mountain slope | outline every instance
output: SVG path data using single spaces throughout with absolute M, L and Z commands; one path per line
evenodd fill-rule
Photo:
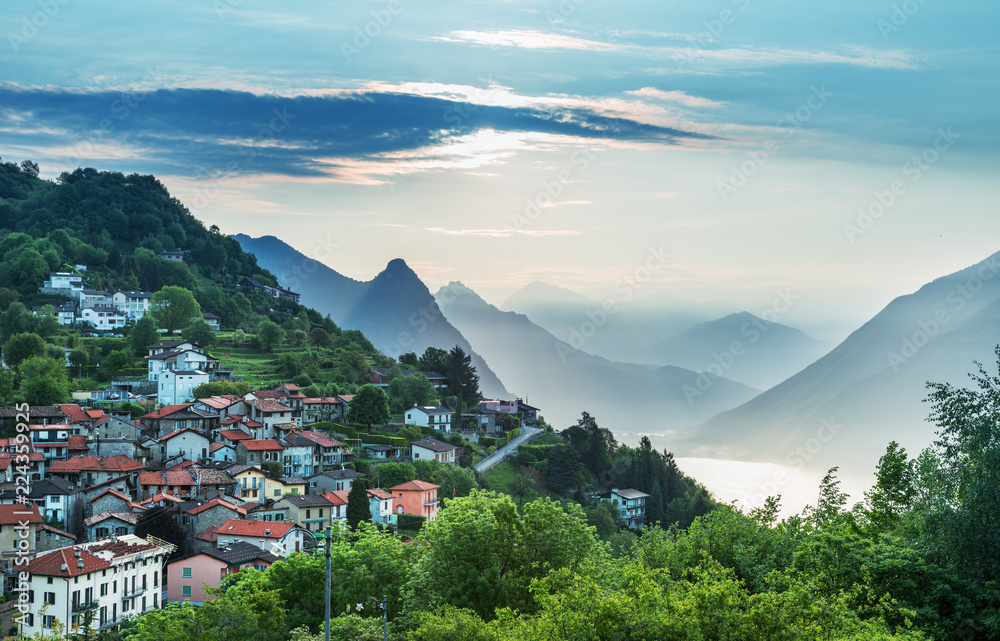
M 720 371 L 726 378 L 761 389 L 767 389 L 785 380 L 822 356 L 828 349 L 827 345 L 792 327 L 764 320 L 747 312 L 738 312 L 716 320 L 700 324 L 681 334 L 663 341 L 649 348 L 649 358 L 658 363 L 675 365 L 697 371 Z
M 691 435 L 687 452 L 706 456 L 747 457 L 817 468 L 839 465 L 869 470 L 890 440 L 896 440 L 913 452 L 931 442 L 935 428 L 925 421 L 929 408 L 921 401 L 927 396 L 926 381 L 966 385 L 975 359 L 993 368 L 995 346 L 1000 340 L 1000 252 L 974 266 L 931 282 L 912 294 L 899 297 L 820 360 L 785 381 L 739 407 L 711 418 Z
M 480 385 L 485 395 L 506 398 L 508 393 L 503 384 L 484 359 L 471 348 L 468 340 L 439 313 L 433 295 L 401 258 L 393 260 L 369 283 L 353 280 L 310 258 L 273 236 L 253 239 L 242 234 L 234 236 L 244 250 L 255 255 L 257 262 L 276 275 L 281 285 L 302 294 L 302 302 L 327 315 L 344 328 L 360 330 L 384 353 L 395 358 L 406 352 L 422 353 L 429 345 L 449 350 L 457 344 L 470 355 L 480 377 Z
M 572 348 L 521 314 L 502 311 L 486 302 L 473 291 L 459 283 L 452 283 L 437 292 L 436 297 L 443 312 L 489 360 L 513 392 L 531 397 L 527 401 L 540 407 L 547 420 L 557 428 L 574 424 L 584 409 L 596 416 L 601 424 L 620 434 L 651 433 L 663 434 L 693 424 L 721 408 L 731 407 L 753 396 L 757 391 L 744 385 L 723 379 L 711 381 L 703 391 L 698 389 L 698 374 L 676 367 L 652 367 L 613 362 Z
M 509 297 L 500 307 L 503 311 L 511 311 L 526 315 L 532 322 L 546 330 L 560 340 L 593 354 L 614 360 L 637 362 L 649 362 L 646 347 L 682 332 L 711 317 L 699 311 L 692 311 L 692 306 L 681 301 L 660 297 L 639 300 L 635 298 L 636 292 L 632 287 L 623 286 L 616 289 L 613 296 L 604 301 L 596 301 L 582 294 L 536 280 Z M 604 313 L 603 304 L 610 301 L 615 304 L 611 314 Z M 595 323 L 600 331 L 590 332 L 589 323 Z

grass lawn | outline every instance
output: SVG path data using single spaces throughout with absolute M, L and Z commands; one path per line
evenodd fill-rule
M 557 445 L 564 442 L 560 436 L 555 434 L 547 433 L 530 440 L 530 444 L 535 446 L 546 445 Z
M 484 476 L 488 479 L 493 489 L 505 493 L 509 493 L 510 484 L 514 481 L 515 469 L 512 463 L 508 461 L 502 461 L 486 472 Z

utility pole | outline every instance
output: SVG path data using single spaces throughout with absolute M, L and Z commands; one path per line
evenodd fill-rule
M 325 589 L 325 641 L 330 641 L 331 619 L 331 544 L 332 540 L 331 535 L 331 525 L 326 526 L 326 554 Z

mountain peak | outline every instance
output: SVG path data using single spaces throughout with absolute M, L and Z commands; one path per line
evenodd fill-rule
M 393 272 L 400 272 L 404 271 L 408 272 L 412 272 L 412 271 L 407 264 L 404 259 L 400 258 L 396 258 L 389 261 L 384 271 Z

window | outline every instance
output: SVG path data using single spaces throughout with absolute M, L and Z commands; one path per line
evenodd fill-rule
M 189 585 L 186 585 L 182 586 L 182 593 L 181 591 L 182 596 L 188 596 L 188 597 L 192 596 L 192 587 Z
M 188 567 L 183 567 L 182 570 L 182 578 L 192 578 L 192 568 Z
M 55 605 L 56 601 L 56 592 L 46 592 L 44 595 L 44 601 L 50 605 Z M 47 626 L 50 627 L 52 626 Z
M 108 585 L 107 583 L 103 583 L 100 587 L 100 596 L 105 597 L 103 596 L 107 596 L 108 592 Z
M 43 620 L 43 627 L 50 630 L 53 626 L 55 619 L 55 617 L 51 615 L 46 615 Z

